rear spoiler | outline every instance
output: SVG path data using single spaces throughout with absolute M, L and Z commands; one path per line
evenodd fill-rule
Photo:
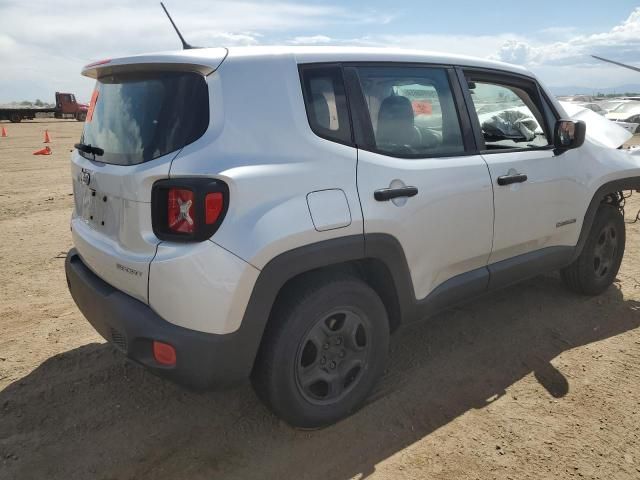
M 227 48 L 202 48 L 204 49 L 183 50 L 181 51 L 139 55 L 114 59 L 106 59 L 91 63 L 83 67 L 82 74 L 87 77 L 96 79 L 101 77 L 125 72 L 164 71 L 190 71 L 197 72 L 205 76 L 209 75 L 215 71 L 225 59 L 228 53 Z

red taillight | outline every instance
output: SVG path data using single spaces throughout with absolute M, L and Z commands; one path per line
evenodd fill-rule
M 205 198 L 205 222 L 207 225 L 211 225 L 215 223 L 219 217 L 223 209 L 224 204 L 223 201 L 223 196 L 221 192 L 213 192 L 207 194 Z
M 173 346 L 169 344 L 157 341 L 153 341 L 153 352 L 154 358 L 159 364 L 169 366 L 174 366 L 176 363 L 176 354 L 175 350 Z
M 229 188 L 222 180 L 206 178 L 178 178 L 155 181 L 151 194 L 151 203 L 152 223 L 154 234 L 161 240 L 184 242 L 200 242 L 211 238 L 220 226 L 227 212 L 229 201 Z
M 168 226 L 171 231 L 183 233 L 192 233 L 195 231 L 194 212 L 194 195 L 192 191 L 185 189 L 172 188 L 168 190 L 167 204 Z

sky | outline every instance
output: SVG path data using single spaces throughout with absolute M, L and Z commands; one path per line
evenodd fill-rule
M 462 54 L 505 61 L 526 66 L 550 86 L 582 86 L 595 89 L 640 82 L 640 73 L 596 61 L 588 55 L 593 54 L 640 66 L 640 1 L 613 0 L 554 1 L 542 0 L 491 0 L 487 2 L 460 0 L 407 0 L 396 2 L 377 0 L 331 1 L 279 1 L 243 0 L 237 1 L 165 0 L 165 4 L 188 41 L 194 45 L 209 46 L 296 44 L 399 47 Z M 0 0 L 0 102 L 26 99 L 52 101 L 55 90 L 73 92 L 82 100 L 88 100 L 94 82 L 79 75 L 82 66 L 94 60 L 132 54 L 179 49 L 180 43 L 157 1 L 139 0 Z

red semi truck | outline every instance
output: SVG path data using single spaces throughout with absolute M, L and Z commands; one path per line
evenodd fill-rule
M 55 94 L 56 99 L 56 103 L 55 107 L 46 107 L 42 108 L 36 107 L 0 107 L 0 120 L 8 120 L 14 123 L 17 123 L 24 119 L 34 119 L 38 113 L 53 113 L 55 118 L 74 118 L 79 121 L 85 121 L 88 109 L 88 104 L 82 104 L 77 102 L 74 94 L 57 92 Z

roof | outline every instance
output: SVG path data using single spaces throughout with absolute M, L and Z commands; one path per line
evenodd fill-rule
M 502 70 L 534 77 L 534 75 L 523 67 L 501 62 L 466 56 L 415 50 L 388 48 L 315 46 L 248 46 L 250 47 L 210 48 L 203 48 L 136 55 L 97 62 L 84 66 L 83 75 L 95 78 L 98 74 L 98 70 L 102 74 L 133 64 L 149 66 L 160 63 L 166 65 L 190 64 L 196 66 L 202 66 L 203 73 L 207 74 L 216 69 L 225 58 L 276 57 L 290 56 L 298 63 L 347 62 L 392 62 L 425 63 L 475 67 Z
M 507 63 L 474 57 L 459 55 L 418 50 L 400 49 L 396 48 L 333 46 L 251 46 L 247 47 L 228 47 L 229 57 L 253 57 L 290 55 L 294 57 L 297 63 L 343 62 L 408 62 L 466 66 L 503 70 L 526 75 L 533 76 L 531 72 L 523 67 Z

